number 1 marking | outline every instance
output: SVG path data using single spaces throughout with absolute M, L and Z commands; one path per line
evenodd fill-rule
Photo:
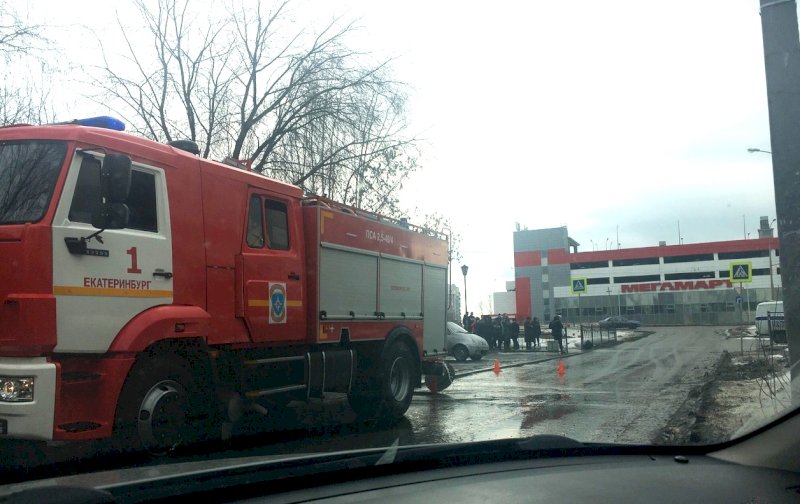
M 141 274 L 142 271 L 138 268 L 138 264 L 137 249 L 136 247 L 132 247 L 125 252 L 131 256 L 131 267 L 127 269 L 127 273 Z

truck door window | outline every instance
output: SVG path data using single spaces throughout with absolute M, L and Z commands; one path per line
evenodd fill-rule
M 128 228 L 152 232 L 158 232 L 156 193 L 155 175 L 151 173 L 135 170 L 131 174 L 131 183 L 129 196 L 127 202 L 130 214 Z
M 263 248 L 264 244 L 264 234 L 261 204 L 261 198 L 254 194 L 250 199 L 249 203 L 247 233 L 247 245 L 252 248 Z
M 288 224 L 288 215 L 286 203 L 270 200 L 266 200 L 266 216 L 269 242 L 268 245 L 270 249 L 279 250 L 288 250 L 290 246 Z
M 69 220 L 75 222 L 91 223 L 93 213 L 97 210 L 100 202 L 100 161 L 91 157 L 85 157 L 82 161 L 68 216 Z
M 133 170 L 131 174 L 131 185 L 128 199 L 126 203 L 129 209 L 129 222 L 127 228 L 151 232 L 158 232 L 156 193 L 155 175 L 151 173 L 137 170 Z M 96 159 L 86 158 L 82 162 L 69 213 L 69 219 L 74 222 L 91 223 L 92 215 L 99 205 L 100 164 Z

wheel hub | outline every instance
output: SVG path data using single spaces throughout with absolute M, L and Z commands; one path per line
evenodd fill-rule
M 410 377 L 411 373 L 408 361 L 402 357 L 397 357 L 393 362 L 390 371 L 390 377 L 389 384 L 392 395 L 396 401 L 401 402 L 405 400 L 409 392 L 410 386 Z
M 171 450 L 183 443 L 186 423 L 186 397 L 185 392 L 181 385 L 172 380 L 164 380 L 154 385 L 145 395 L 139 409 L 137 425 L 139 436 L 145 448 L 154 453 L 163 453 Z

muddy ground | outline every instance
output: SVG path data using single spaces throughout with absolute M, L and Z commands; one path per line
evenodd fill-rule
M 752 337 L 752 331 L 745 327 L 729 329 L 726 335 L 730 340 L 745 337 L 744 352 L 723 351 L 714 368 L 706 373 L 710 379 L 692 389 L 683 404 L 653 441 L 658 444 L 712 444 L 727 441 L 764 424 L 789 407 L 789 382 L 785 346 L 768 346 L 767 342 Z

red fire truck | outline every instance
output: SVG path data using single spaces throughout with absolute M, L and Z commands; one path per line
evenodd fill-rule
M 168 450 L 180 444 L 216 435 L 248 408 L 263 411 L 331 393 L 347 394 L 352 409 L 362 416 L 392 420 L 403 416 L 424 375 L 443 388 L 451 381 L 443 364 L 427 357 L 444 349 L 448 243 L 444 238 L 397 221 L 314 197 L 304 197 L 299 188 L 238 168 L 200 158 L 193 142 L 162 144 L 117 131 L 125 127 L 110 117 L 68 124 L 0 127 L 0 435 L 7 438 L 67 441 L 119 436 L 125 443 L 154 451 Z

